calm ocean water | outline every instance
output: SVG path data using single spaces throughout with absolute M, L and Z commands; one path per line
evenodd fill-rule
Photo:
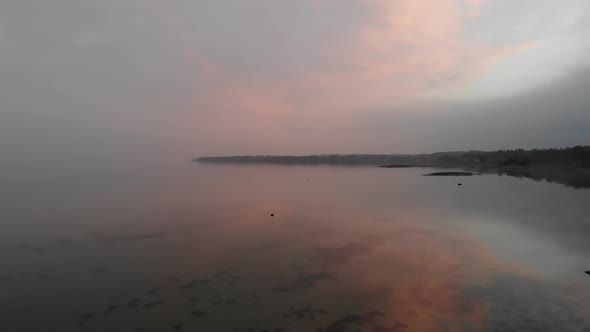
M 104 174 L 91 178 L 72 175 L 45 181 L 32 181 L 24 185 L 3 186 L 1 195 L 3 207 L 0 213 L 0 331 L 367 331 L 590 331 L 590 277 L 583 272 L 590 269 L 590 190 L 496 175 L 465 177 L 422 177 L 432 169 L 387 169 L 367 167 L 239 165 L 205 165 L 186 162 L 153 174 Z

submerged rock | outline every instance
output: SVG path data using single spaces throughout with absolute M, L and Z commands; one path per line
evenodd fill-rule
M 181 330 L 185 324 L 183 323 L 179 323 L 174 325 L 171 327 L 175 330 Z
M 160 300 L 152 302 L 148 303 L 146 303 L 145 302 L 144 307 L 149 308 L 150 308 L 160 305 L 164 304 L 164 302 L 163 300 Z
M 128 300 L 127 305 L 128 307 L 133 308 L 139 306 L 142 299 L 140 298 L 135 298 Z
M 192 315 L 197 317 L 201 317 L 205 315 L 206 315 L 206 311 L 204 310 L 196 310 L 191 313 Z
M 94 314 L 89 312 L 89 313 L 82 314 L 81 317 L 81 318 L 86 319 L 90 319 L 94 317 Z
M 315 287 L 316 284 L 322 281 L 335 279 L 332 274 L 325 272 L 319 272 L 321 273 L 316 273 L 304 275 L 299 276 L 293 280 L 279 285 L 273 288 L 273 292 L 284 292 L 295 291 Z

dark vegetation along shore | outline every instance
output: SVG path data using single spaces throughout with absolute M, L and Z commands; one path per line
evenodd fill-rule
M 213 157 L 200 157 L 192 160 L 203 163 L 227 163 L 258 164 L 341 165 L 371 165 L 389 168 L 426 167 L 458 168 L 468 171 L 477 171 L 477 173 L 491 173 L 560 183 L 577 188 L 590 188 L 590 146 L 574 146 L 576 147 L 526 150 L 521 149 L 511 150 L 440 152 L 429 154 L 342 154 L 297 156 L 235 156 Z

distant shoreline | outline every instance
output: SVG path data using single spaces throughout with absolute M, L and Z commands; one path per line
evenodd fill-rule
M 372 165 L 387 168 L 422 167 L 467 167 L 527 167 L 538 166 L 590 168 L 590 146 L 574 146 L 576 147 L 546 149 L 522 150 L 524 149 L 489 151 L 465 151 L 439 152 L 427 154 L 333 154 L 296 156 L 282 155 L 229 156 L 205 157 L 194 158 L 193 161 L 204 163 L 256 163 L 279 164 L 326 164 L 349 165 Z
M 534 180 L 561 183 L 576 188 L 590 188 L 590 146 L 575 146 L 570 148 L 525 150 L 471 151 L 443 152 L 427 154 L 342 154 L 294 156 L 234 156 L 204 157 L 194 158 L 193 162 L 206 163 L 259 164 L 304 165 L 351 165 L 377 166 L 383 168 L 455 168 L 482 174 L 495 174 L 523 178 L 529 178 Z

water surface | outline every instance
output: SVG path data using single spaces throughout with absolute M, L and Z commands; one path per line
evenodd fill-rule
M 590 269 L 590 190 L 577 190 L 560 185 L 495 175 L 456 178 L 420 176 L 435 169 L 389 169 L 365 167 L 244 165 L 209 165 L 183 163 L 156 175 L 133 175 L 34 182 L 1 191 L 5 205 L 0 214 L 0 331 L 343 331 L 590 331 L 590 277 L 582 272 Z

